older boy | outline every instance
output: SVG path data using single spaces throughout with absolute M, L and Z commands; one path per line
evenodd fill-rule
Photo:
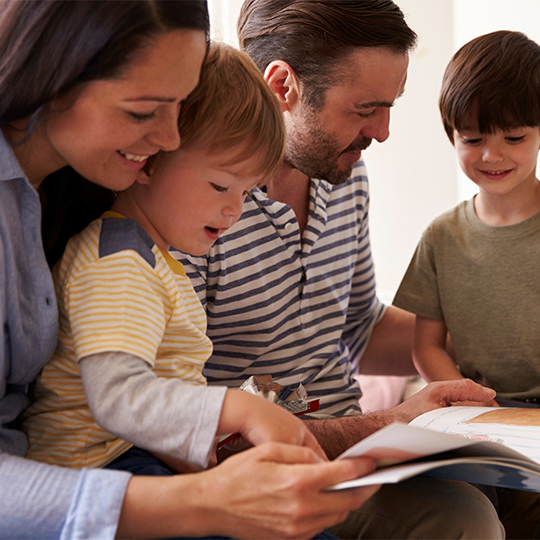
M 498 398 L 485 403 L 461 403 L 467 405 L 498 406 L 499 401 L 504 405 L 535 407 L 540 403 L 540 335 L 534 322 L 540 318 L 540 290 L 535 262 L 539 262 L 538 239 L 540 232 L 540 185 L 536 173 L 540 142 L 540 46 L 519 32 L 499 31 L 478 37 L 465 45 L 454 55 L 445 72 L 439 104 L 446 132 L 457 153 L 461 169 L 479 188 L 478 195 L 435 219 L 424 233 L 394 300 L 394 304 L 417 314 L 413 357 L 419 372 L 428 381 L 472 378 L 496 390 Z M 507 490 L 496 490 L 497 504 L 509 538 L 534 538 L 540 518 L 539 494 Z M 444 346 L 449 331 L 456 354 L 456 362 L 448 356 Z

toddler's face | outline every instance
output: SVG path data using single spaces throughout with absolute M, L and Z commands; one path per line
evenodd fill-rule
M 529 193 L 529 189 L 536 184 L 536 167 L 540 144 L 540 128 L 527 126 L 505 131 L 499 130 L 492 134 L 482 134 L 473 130 L 459 132 L 454 130 L 454 143 L 461 169 L 471 180 L 477 184 L 481 192 L 486 195 L 503 196 L 511 194 Z
M 258 156 L 249 155 L 246 159 L 233 165 L 227 164 L 234 152 L 228 151 L 215 153 L 195 147 L 186 149 L 181 148 L 166 158 L 152 174 L 148 184 L 144 188 L 138 203 L 153 229 L 149 233 L 160 248 L 165 249 L 171 246 L 193 255 L 205 255 L 218 237 L 235 223 L 241 215 L 244 201 L 250 191 L 262 182 L 263 178 L 252 174 L 258 161 Z

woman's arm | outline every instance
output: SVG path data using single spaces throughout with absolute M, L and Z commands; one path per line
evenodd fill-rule
M 311 449 L 277 443 L 268 443 L 231 457 L 213 469 L 196 474 L 164 478 L 150 477 L 134 477 L 129 484 L 119 522 L 118 536 L 122 538 L 223 535 L 234 538 L 311 538 L 323 529 L 343 521 L 350 510 L 357 508 L 377 491 L 378 486 L 333 492 L 322 491 L 335 483 L 359 477 L 373 470 L 373 462 L 369 459 L 343 460 L 324 464 Z
M 40 538 L 62 539 L 85 538 L 114 539 L 126 488 L 131 476 L 124 472 L 93 469 L 76 470 L 52 466 L 35 462 L 5 453 L 0 453 L 0 538 L 5 540 Z

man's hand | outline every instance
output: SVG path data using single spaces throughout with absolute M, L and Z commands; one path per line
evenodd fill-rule
M 489 407 L 498 407 L 502 406 L 494 399 L 490 399 L 492 400 L 482 401 L 460 401 L 453 403 L 452 402 L 452 406 L 466 406 Z
M 435 409 L 452 405 L 453 403 L 466 401 L 471 402 L 485 402 L 494 398 L 496 394 L 494 390 L 480 385 L 469 379 L 461 379 L 457 380 L 432 382 L 420 391 L 395 408 L 388 411 L 393 417 L 393 421 L 397 421 L 408 423 L 418 416 L 424 413 Z
M 442 407 L 446 407 L 456 402 L 463 401 L 484 402 L 491 399 L 495 396 L 495 392 L 468 379 L 433 382 L 398 406 L 393 408 L 364 415 L 359 415 L 325 419 L 305 420 L 309 428 L 314 434 L 329 458 L 333 459 L 359 441 L 393 422 L 399 422 L 408 423 L 421 414 Z

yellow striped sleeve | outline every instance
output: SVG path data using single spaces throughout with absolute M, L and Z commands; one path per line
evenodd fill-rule
M 76 272 L 65 288 L 63 301 L 70 323 L 75 354 L 77 359 L 93 354 L 109 351 L 122 351 L 142 358 L 153 365 L 166 326 L 167 294 L 161 281 L 152 267 L 133 251 L 123 251 L 87 264 L 80 272 Z

